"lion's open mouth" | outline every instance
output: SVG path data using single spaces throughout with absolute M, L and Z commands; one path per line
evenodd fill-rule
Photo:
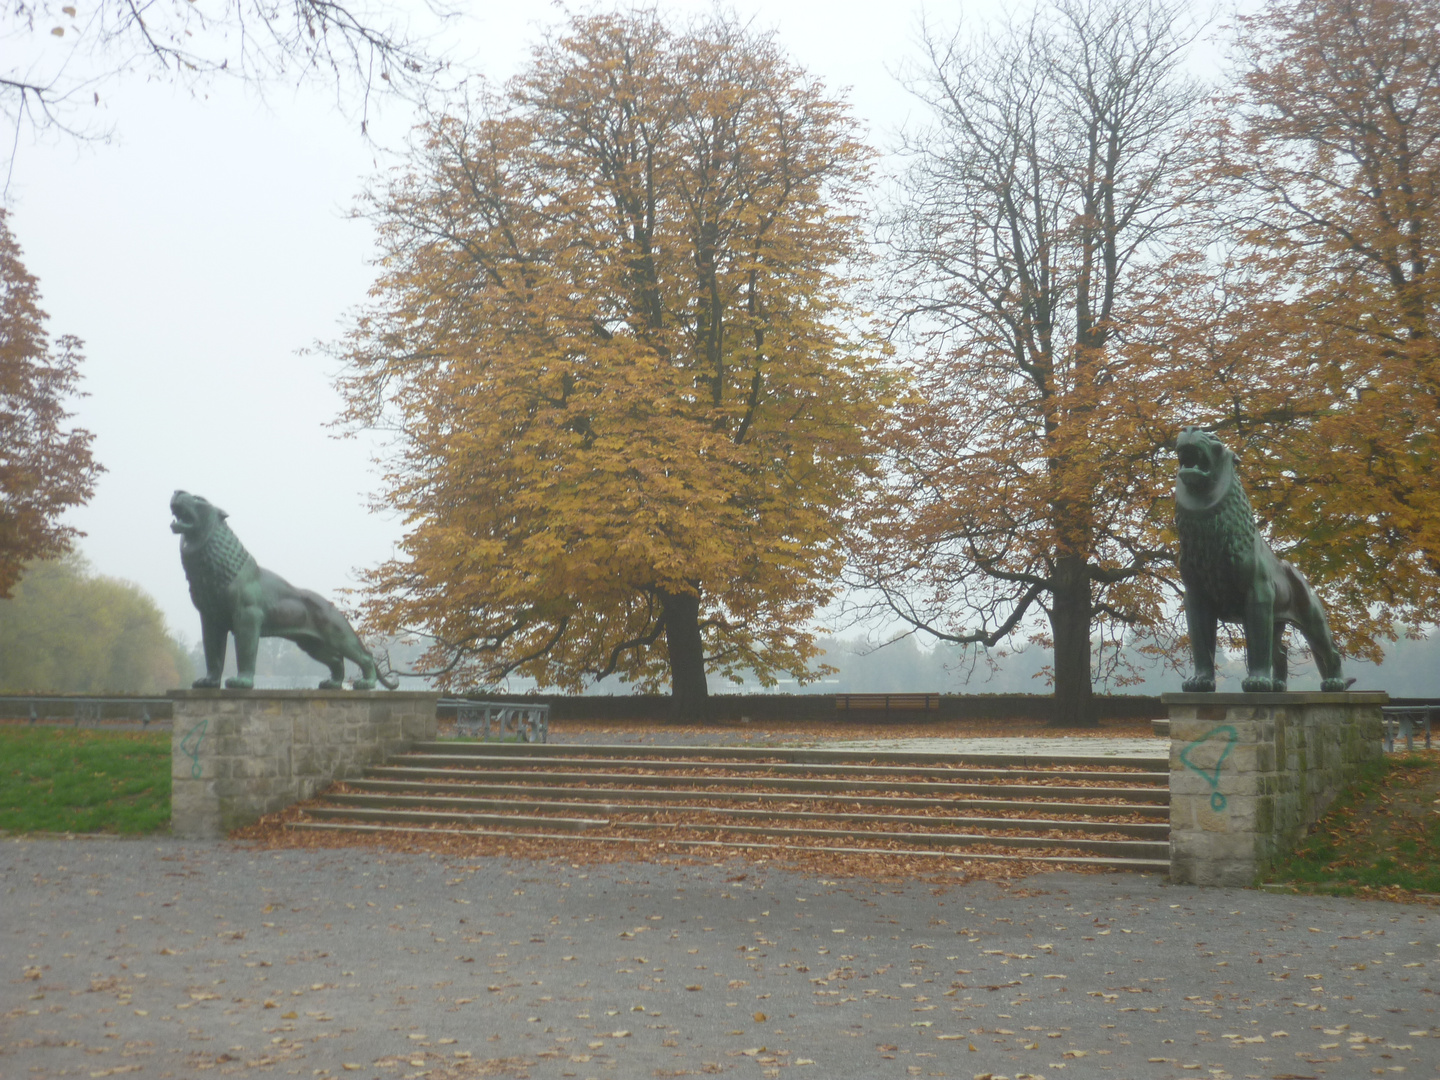
M 1187 442 L 1183 442 L 1177 448 L 1177 455 L 1179 462 L 1178 476 L 1181 483 L 1187 488 L 1194 491 L 1206 491 L 1213 482 L 1213 465 L 1209 457 L 1200 446 Z
M 188 498 L 184 492 L 176 492 L 171 501 L 172 520 L 170 526 L 171 532 L 180 533 L 195 527 L 197 523 L 196 517 L 193 512 L 193 508 L 189 505 Z

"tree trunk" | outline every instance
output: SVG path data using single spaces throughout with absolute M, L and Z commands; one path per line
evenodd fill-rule
M 1050 618 L 1053 638 L 1054 706 L 1049 726 L 1064 728 L 1099 726 L 1092 693 L 1090 632 L 1092 616 L 1091 588 L 1085 557 L 1076 555 L 1061 556 L 1055 567 Z
M 672 715 L 677 722 L 708 719 L 708 690 L 705 670 L 702 639 L 699 626 L 699 595 L 675 594 L 661 592 L 661 597 L 672 686 Z

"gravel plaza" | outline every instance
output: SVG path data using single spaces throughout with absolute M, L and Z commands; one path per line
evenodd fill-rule
M 882 1078 L 919 1076 L 1017 1078 L 1343 1078 L 1440 1075 L 1440 1019 L 1436 1015 L 1440 917 L 1434 907 L 1169 885 L 1160 875 L 1047 873 L 1006 885 L 898 883 L 828 877 L 738 859 L 587 865 L 338 849 L 267 851 L 225 841 L 8 838 L 0 843 L 1 1077 L 201 1076 L 643 1078 L 719 1074 L 747 1077 Z

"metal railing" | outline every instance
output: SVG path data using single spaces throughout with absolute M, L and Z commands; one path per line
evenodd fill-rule
M 524 704 L 441 698 L 437 703 L 437 710 L 454 709 L 457 733 L 465 737 L 492 738 L 492 729 L 496 738 L 503 740 L 509 735 L 528 743 L 547 743 L 550 709 L 549 704 Z
M 1413 742 L 1417 727 L 1423 730 L 1425 749 L 1431 749 L 1431 714 L 1440 713 L 1440 707 L 1429 705 L 1405 705 L 1401 706 L 1386 706 L 1382 708 L 1384 732 L 1383 737 L 1385 752 L 1393 752 L 1397 735 L 1404 738 L 1407 752 L 1414 751 Z
M 174 703 L 164 697 L 112 696 L 43 696 L 5 695 L 0 701 L 0 716 L 25 719 L 33 726 L 42 720 L 70 720 L 75 728 L 83 723 L 98 724 L 105 720 L 139 721 L 142 727 L 148 727 L 153 720 L 170 720 Z

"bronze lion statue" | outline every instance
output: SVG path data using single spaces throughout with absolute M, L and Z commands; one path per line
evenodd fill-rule
M 1348 686 L 1322 604 L 1301 571 L 1275 555 L 1257 529 L 1253 512 L 1236 471 L 1236 456 L 1216 436 L 1197 427 L 1183 427 L 1177 443 L 1179 466 L 1176 491 L 1176 524 L 1179 537 L 1179 568 L 1184 588 L 1184 604 L 1195 674 L 1182 685 L 1185 692 L 1214 692 L 1217 622 L 1241 623 L 1245 631 L 1248 673 L 1242 684 L 1244 692 L 1283 692 L 1287 686 L 1288 660 L 1283 634 L 1287 623 L 1296 626 L 1307 640 L 1321 674 L 1323 692 L 1342 691 Z
M 193 688 L 214 688 L 220 686 L 229 634 L 234 634 L 237 675 L 224 683 L 231 689 L 252 689 L 260 637 L 280 637 L 295 642 L 304 652 L 330 669 L 331 677 L 319 683 L 319 689 L 343 689 L 346 658 L 358 666 L 362 675 L 353 683 L 356 690 L 372 690 L 378 681 L 391 690 L 399 684 L 394 676 L 378 674 L 375 660 L 337 607 L 312 591 L 295 588 L 274 572 L 260 568 L 226 523 L 227 513 L 197 495 L 177 490 L 169 503 L 172 514 L 171 530 L 181 536 L 180 553 L 192 601 L 201 616 L 206 675 L 193 683 Z

